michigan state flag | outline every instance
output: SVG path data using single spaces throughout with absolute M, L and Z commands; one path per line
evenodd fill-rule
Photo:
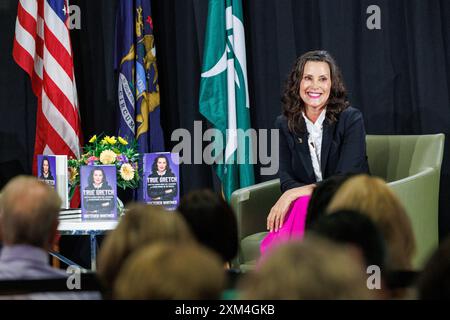
M 153 31 L 153 23 L 151 13 L 150 0 L 120 0 L 117 13 L 116 26 L 115 67 L 119 72 L 118 79 L 119 123 L 119 130 L 118 135 L 129 138 L 136 138 L 138 143 L 139 153 L 164 151 L 164 143 L 163 134 L 160 124 L 160 102 L 157 67 Z
M 251 144 L 249 137 L 242 134 L 246 130 L 250 128 L 248 84 L 247 77 L 245 43 L 242 7 L 241 0 L 209 0 L 208 15 L 200 90 L 199 105 L 200 112 L 214 127 L 220 131 L 225 139 L 222 150 L 216 156 L 216 172 L 221 181 L 225 198 L 229 201 L 234 190 L 254 184 L 254 175 L 252 163 Z

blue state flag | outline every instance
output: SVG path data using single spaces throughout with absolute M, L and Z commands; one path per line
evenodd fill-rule
M 164 151 L 164 141 L 162 129 L 160 123 L 160 100 L 157 68 L 150 0 L 120 0 L 117 13 L 116 26 L 115 67 L 118 72 L 119 125 L 118 136 L 137 139 L 138 147 L 140 153 Z

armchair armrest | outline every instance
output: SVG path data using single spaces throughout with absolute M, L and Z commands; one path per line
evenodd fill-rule
M 240 241 L 247 236 L 253 234 L 260 232 L 267 231 L 266 224 L 266 218 L 271 208 L 281 195 L 280 184 L 279 179 L 275 179 L 257 184 L 237 190 L 231 195 L 231 205 L 236 215 L 238 224 L 238 236 Z
M 438 169 L 428 167 L 422 171 L 409 177 L 388 183 L 391 188 L 398 197 L 405 208 L 410 218 L 416 242 L 416 253 L 413 260 L 413 266 L 417 269 L 421 269 L 434 250 L 438 247 L 439 240 L 438 235 L 438 210 L 439 182 L 440 174 Z

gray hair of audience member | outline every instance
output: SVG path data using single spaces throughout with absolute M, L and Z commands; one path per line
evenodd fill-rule
M 55 190 L 49 186 L 33 177 L 29 176 L 18 176 L 9 182 L 2 191 L 1 205 L 3 210 L 2 217 L 2 225 L 3 241 L 5 245 L 26 244 L 46 249 L 51 245 L 55 238 L 58 224 L 58 218 L 61 205 L 61 200 Z
M 165 243 L 158 243 L 144 247 L 132 255 L 126 260 L 122 269 L 118 276 L 114 286 L 113 299 L 150 299 L 155 300 L 168 299 L 172 300 L 187 299 L 219 299 L 225 284 L 225 274 L 222 261 L 217 254 L 203 246 L 194 244 L 186 245 L 180 245 Z
M 242 294 L 240 298 L 263 300 L 274 299 L 293 300 L 352 299 L 370 299 L 375 298 L 373 293 L 367 288 L 366 281 L 367 277 L 364 272 L 363 260 L 360 254 L 346 246 L 336 244 L 315 235 L 310 234 L 301 242 L 292 242 L 281 245 L 262 261 L 257 270 L 243 279 L 239 285 Z
M 109 234 L 104 241 L 99 254 L 98 269 L 98 274 L 104 286 L 111 288 L 123 263 L 128 256 L 143 246 L 157 242 L 171 242 L 179 244 L 195 242 L 195 239 L 183 217 L 176 211 L 170 212 L 161 207 L 134 203 L 128 206 L 126 213 L 121 219 L 116 229 Z

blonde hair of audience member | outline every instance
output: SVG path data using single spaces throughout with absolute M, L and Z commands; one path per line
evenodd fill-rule
M 2 220 L 3 210 L 2 197 L 2 193 L 0 193 L 0 245 L 1 245 L 3 241 L 2 230 Z
M 412 268 L 412 260 L 415 250 L 415 240 L 410 220 L 406 213 L 404 208 L 396 196 L 382 179 L 377 177 L 371 177 L 367 175 L 359 175 L 348 180 L 340 187 L 327 208 L 328 213 L 343 209 L 352 210 L 356 210 L 368 215 L 380 229 L 386 241 L 387 247 L 387 267 L 393 270 L 408 270 Z
M 128 258 L 118 276 L 114 286 L 113 297 L 117 299 L 219 299 L 225 283 L 225 274 L 221 259 L 212 251 L 200 245 L 180 245 L 164 243 L 157 243 L 145 247 L 135 253 Z
M 55 190 L 44 183 L 33 177 L 25 176 L 20 176 L 11 180 L 4 188 L 2 192 L 2 225 L 3 241 L 5 245 L 26 244 L 45 249 L 50 248 L 56 239 L 57 227 L 59 222 L 58 218 L 61 205 L 61 200 Z
M 142 246 L 159 241 L 165 242 L 184 243 L 193 242 L 195 238 L 181 215 L 176 211 L 169 212 L 161 207 L 152 206 L 144 204 L 133 204 L 128 207 L 129 209 L 118 224 L 117 228 L 110 233 L 106 238 L 100 250 L 98 266 L 98 273 L 103 285 L 108 288 L 112 286 L 117 275 L 124 261 L 129 255 Z
M 368 289 L 366 284 L 367 276 L 364 271 L 364 265 L 362 256 L 357 254 L 358 250 L 352 250 L 347 246 L 336 244 L 310 233 L 303 242 L 292 242 L 281 245 L 270 254 L 252 274 L 248 274 L 238 286 L 242 293 L 241 298 L 262 300 L 273 299 L 297 300 L 336 299 L 370 299 L 375 298 L 374 293 Z

